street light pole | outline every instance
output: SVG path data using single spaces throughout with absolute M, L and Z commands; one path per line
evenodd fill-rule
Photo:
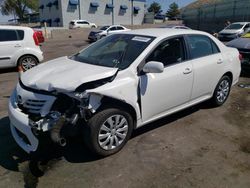
M 78 4 L 79 14 L 79 20 L 81 20 L 81 0 L 78 0 Z
M 112 25 L 114 25 L 114 1 L 112 0 L 112 7 L 113 5 L 112 10 Z
M 133 27 L 133 18 L 134 14 L 133 5 L 133 0 L 131 0 L 131 24 Z

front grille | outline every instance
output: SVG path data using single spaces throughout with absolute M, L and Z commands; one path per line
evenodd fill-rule
M 234 34 L 220 34 L 223 36 L 229 36 Z
M 46 101 L 45 100 L 41 100 L 27 99 L 29 100 L 25 101 L 23 105 L 22 104 L 23 108 L 27 111 L 26 112 L 34 114 L 39 114 L 44 105 L 45 105 Z

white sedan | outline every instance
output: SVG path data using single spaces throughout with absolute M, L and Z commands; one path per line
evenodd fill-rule
M 220 106 L 227 100 L 232 85 L 238 82 L 241 69 L 239 52 L 235 49 L 227 47 L 208 33 L 192 30 L 185 30 L 161 29 L 157 28 L 137 30 L 111 35 L 91 45 L 77 54 L 69 57 L 62 57 L 42 64 L 24 73 L 10 98 L 9 105 L 9 115 L 12 134 L 19 146 L 29 153 L 37 150 L 39 143 L 39 135 L 48 132 L 52 140 L 62 146 L 66 146 L 68 133 L 78 135 L 79 130 L 83 130 L 83 138 L 87 146 L 96 154 L 106 156 L 118 152 L 126 143 L 135 129 L 163 117 L 207 100 L 216 106 Z
M 88 39 L 91 41 L 97 41 L 97 40 L 107 36 L 108 35 L 122 32 L 129 31 L 131 30 L 121 25 L 112 25 L 110 26 L 104 26 L 99 29 L 100 30 L 95 31 L 91 31 L 89 34 Z

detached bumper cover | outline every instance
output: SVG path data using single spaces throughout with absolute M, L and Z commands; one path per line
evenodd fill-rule
M 38 140 L 34 135 L 32 132 L 31 128 L 29 125 L 29 120 L 28 116 L 20 111 L 17 107 L 15 103 L 15 101 L 16 91 L 14 91 L 11 96 L 9 102 L 9 109 L 8 114 L 9 112 L 10 126 L 12 135 L 19 146 L 28 153 L 32 152 L 37 150 L 39 141 Z M 19 135 L 17 131 L 19 131 L 24 135 L 25 135 L 29 143 L 27 143 L 26 139 L 24 139 Z

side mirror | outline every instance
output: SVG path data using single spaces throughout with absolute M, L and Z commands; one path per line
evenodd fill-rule
M 163 63 L 155 61 L 150 61 L 146 63 L 143 68 L 143 72 L 148 73 L 162 73 L 164 71 L 164 67 Z

